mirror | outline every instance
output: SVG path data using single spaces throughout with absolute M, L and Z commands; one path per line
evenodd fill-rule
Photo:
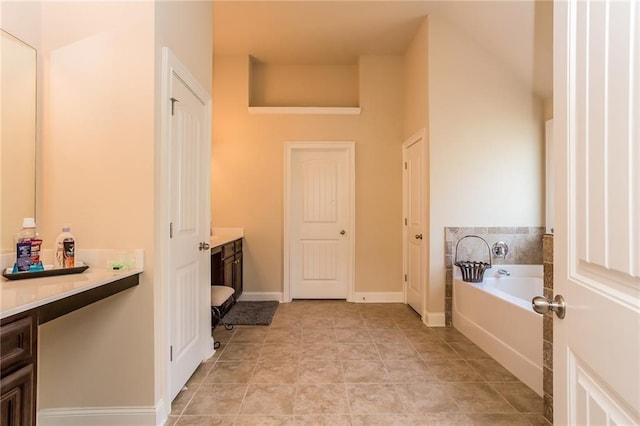
M 36 163 L 36 139 L 37 135 L 36 124 L 36 50 L 7 32 L 0 30 L 0 190 L 0 253 L 9 253 L 15 251 L 13 236 L 21 227 L 23 217 L 35 217 Z

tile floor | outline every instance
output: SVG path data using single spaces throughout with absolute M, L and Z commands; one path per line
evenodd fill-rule
M 354 304 L 341 301 L 295 301 L 280 305 L 270 326 L 236 326 L 230 332 L 218 326 L 212 334 L 222 344 L 213 358 L 202 363 L 174 401 L 167 425 L 489 425 L 548 425 L 542 414 L 543 400 L 454 328 L 427 328 L 413 311 L 404 304 Z

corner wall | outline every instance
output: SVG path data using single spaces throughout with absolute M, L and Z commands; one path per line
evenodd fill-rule
M 431 312 L 444 312 L 445 290 L 445 278 L 444 239 L 446 226 L 541 226 L 543 222 L 543 169 L 543 103 L 533 93 L 532 88 L 525 86 L 510 73 L 507 68 L 461 29 L 441 15 L 432 15 L 429 19 L 429 77 L 430 193 L 430 273 L 428 284 L 427 309 Z

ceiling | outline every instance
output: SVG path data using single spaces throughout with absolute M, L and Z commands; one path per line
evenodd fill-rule
M 403 55 L 425 16 L 436 15 L 466 34 L 491 56 L 508 68 L 540 98 L 550 98 L 552 93 L 552 2 L 545 0 L 513 1 L 506 0 L 492 1 L 477 0 L 467 1 L 360 1 L 321 0 L 317 1 L 294 0 L 286 1 L 264 0 L 256 1 L 234 0 L 214 0 L 213 46 L 215 55 L 250 55 L 263 63 L 292 64 L 355 64 L 360 55 Z

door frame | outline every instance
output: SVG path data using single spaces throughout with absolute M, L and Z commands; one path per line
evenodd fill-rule
M 169 230 L 171 202 L 171 163 L 170 154 L 171 128 L 170 124 L 171 112 L 171 82 L 173 73 L 177 74 L 194 93 L 198 97 L 206 104 L 204 136 L 207 140 L 211 141 L 211 96 L 168 47 L 162 47 L 161 75 L 160 134 L 156 141 L 156 153 L 154 174 L 156 193 L 154 223 L 154 252 L 155 278 L 159 284 L 159 291 L 154 292 L 155 319 L 154 344 L 154 351 L 156 358 L 155 377 L 160 379 L 160 397 L 156 404 L 160 419 L 166 419 L 171 411 L 171 362 L 169 350 L 171 343 L 171 309 L 169 297 L 170 255 L 170 237 Z M 202 349 L 203 361 L 215 353 L 212 336 Z M 209 198 L 204 204 L 210 206 L 210 190 L 204 191 Z M 203 185 L 211 185 L 208 179 Z M 210 207 L 206 214 L 211 215 Z M 207 312 L 211 309 L 207 305 Z
M 423 273 L 420 285 L 421 289 L 422 309 L 421 317 L 424 323 L 427 310 L 426 290 L 427 274 L 428 270 L 427 266 L 428 238 L 428 213 L 427 205 L 428 195 L 425 190 L 428 188 L 426 184 L 427 151 L 425 141 L 426 133 L 426 129 L 422 128 L 405 140 L 402 145 L 402 173 L 403 185 L 402 189 L 403 217 L 403 275 L 402 279 L 403 289 L 403 299 L 405 304 L 408 304 L 407 297 L 408 282 L 404 280 L 404 276 L 408 276 L 408 255 L 407 251 L 408 235 L 407 237 L 408 226 L 404 224 L 404 219 L 408 218 L 408 191 L 407 193 L 408 179 L 404 166 L 407 159 L 407 151 L 409 146 L 419 141 L 422 145 L 421 156 L 422 165 L 420 178 L 423 185 L 422 212 L 422 231 L 423 239 L 421 243 L 422 247 L 421 262 L 420 267 Z
M 355 142 L 348 142 L 318 141 L 314 142 L 285 142 L 284 177 L 284 222 L 283 237 L 284 241 L 283 264 L 283 302 L 291 302 L 291 267 L 290 263 L 291 247 L 290 241 L 292 230 L 291 218 L 292 214 L 291 196 L 292 158 L 294 152 L 308 150 L 343 150 L 347 152 L 350 171 L 349 176 L 350 181 L 348 190 L 349 194 L 348 236 L 349 240 L 348 249 L 348 256 L 349 272 L 347 276 L 347 301 L 352 302 L 354 297 L 355 273 L 355 169 Z

